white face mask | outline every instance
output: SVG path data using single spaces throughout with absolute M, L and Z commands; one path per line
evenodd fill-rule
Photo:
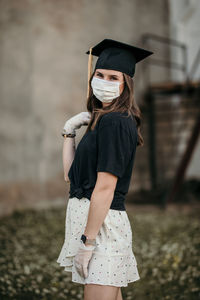
M 93 77 L 91 84 L 93 91 L 93 93 L 97 99 L 98 99 L 102 102 L 103 102 L 107 103 L 112 102 L 113 99 L 117 98 L 120 94 L 120 84 L 124 83 L 117 82 L 113 82 L 106 80 L 101 79 L 96 77 Z

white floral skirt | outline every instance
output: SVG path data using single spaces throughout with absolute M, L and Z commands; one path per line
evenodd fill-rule
M 74 257 L 79 249 L 81 235 L 83 234 L 86 226 L 90 203 L 90 200 L 84 197 L 80 199 L 74 197 L 69 199 L 67 206 L 65 224 L 65 240 L 58 258 L 57 261 L 64 270 L 68 272 L 72 272 L 72 282 L 83 284 L 91 284 L 110 285 L 124 287 L 140 278 L 137 267 L 137 262 L 132 250 L 132 231 L 130 222 L 126 211 L 121 211 L 110 209 L 109 210 L 96 238 L 97 245 L 89 262 L 88 267 L 88 277 L 86 278 L 81 277 L 76 270 L 74 263 Z

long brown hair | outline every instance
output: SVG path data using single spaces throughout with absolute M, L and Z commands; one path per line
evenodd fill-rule
M 133 78 L 132 78 L 128 75 L 124 73 L 123 72 L 124 81 L 125 81 L 124 85 L 124 89 L 120 96 L 117 98 L 104 108 L 103 107 L 102 103 L 94 96 L 91 84 L 92 79 L 95 73 L 95 71 L 94 71 L 91 76 L 91 77 L 89 81 L 89 91 L 87 101 L 87 109 L 91 114 L 91 119 L 88 125 L 87 129 L 85 133 L 89 131 L 89 130 L 93 130 L 97 122 L 102 115 L 106 113 L 115 111 L 120 112 L 127 112 L 129 117 L 130 116 L 135 117 L 138 135 L 138 141 L 137 145 L 139 146 L 143 146 L 144 142 L 140 131 L 141 121 L 141 112 L 136 102 L 135 101 L 133 93 L 134 93 L 134 83 Z

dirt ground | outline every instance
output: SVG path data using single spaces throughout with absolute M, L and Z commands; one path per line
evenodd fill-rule
M 127 203 L 126 206 L 127 213 L 128 212 L 135 214 L 133 213 L 147 213 L 151 212 L 159 214 L 164 214 L 162 213 L 168 214 L 177 215 L 177 213 L 184 214 L 189 214 L 195 212 L 200 214 L 200 203 L 190 204 L 168 204 L 165 209 L 163 209 L 155 205 L 147 205 L 149 204 L 142 205 L 136 204 L 138 205 Z

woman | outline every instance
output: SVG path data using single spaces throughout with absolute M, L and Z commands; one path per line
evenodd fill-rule
M 66 215 L 65 234 L 65 240 L 57 261 L 67 271 L 72 272 L 72 281 L 77 283 L 84 284 L 84 300 L 102 299 L 122 300 L 121 287 L 140 279 L 137 267 L 137 262 L 132 250 L 132 231 L 124 203 L 129 187 L 135 157 L 136 147 L 144 143 L 140 132 L 140 124 L 141 114 L 133 96 L 133 76 L 135 72 L 135 64 L 153 53 L 152 52 L 133 46 L 109 39 L 105 39 L 87 52 L 89 56 L 88 71 L 88 89 L 87 112 L 80 113 L 69 119 L 65 124 L 62 134 L 64 136 L 63 161 L 65 180 L 70 182 L 70 192 Z M 88 125 L 87 130 L 78 145 L 76 151 L 74 138 L 77 129 L 84 125 Z M 91 76 L 92 64 L 92 55 L 98 56 L 94 71 Z

